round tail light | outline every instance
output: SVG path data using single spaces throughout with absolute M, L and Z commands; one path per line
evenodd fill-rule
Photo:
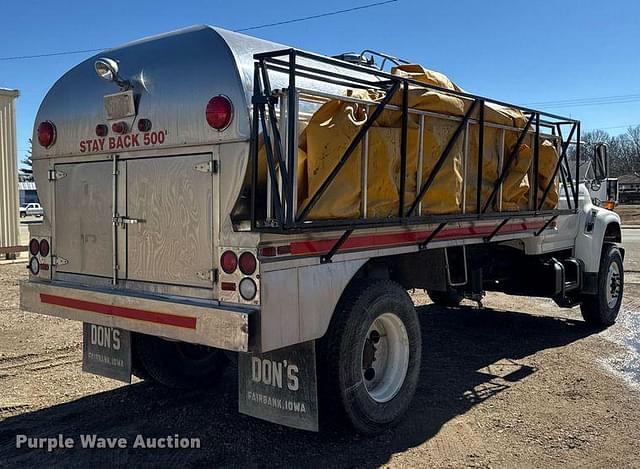
M 32 256 L 37 256 L 40 251 L 40 244 L 38 240 L 34 238 L 30 240 L 29 247 L 29 251 Z
M 151 130 L 152 128 L 152 122 L 148 119 L 143 119 L 145 118 L 138 120 L 137 126 L 139 131 L 142 132 L 147 132 Z
M 48 240 L 44 239 L 43 238 L 40 242 L 39 251 L 41 256 L 46 258 L 49 254 L 50 250 L 50 246 Z
M 249 252 L 245 252 L 240 255 L 239 260 L 239 267 L 241 271 L 244 275 L 252 275 L 255 271 L 257 267 L 257 262 L 255 256 Z
M 104 124 L 98 124 L 95 129 L 95 132 L 98 137 L 103 137 L 107 136 L 108 132 L 108 126 Z
M 238 265 L 238 259 L 236 255 L 233 251 L 226 251 L 222 254 L 220 263 L 223 271 L 228 274 L 232 274 L 236 269 Z
M 207 122 L 211 127 L 217 130 L 224 130 L 230 123 L 233 116 L 233 107 L 231 101 L 224 96 L 220 95 L 212 98 L 207 104 L 205 114 Z
M 37 139 L 39 144 L 43 147 L 48 148 L 52 146 L 55 142 L 56 138 L 56 129 L 53 123 L 49 121 L 45 121 L 40 123 L 37 129 Z
M 127 133 L 128 129 L 127 123 L 120 121 L 121 122 L 117 122 L 113 123 L 111 128 L 114 133 L 119 134 L 123 134 Z

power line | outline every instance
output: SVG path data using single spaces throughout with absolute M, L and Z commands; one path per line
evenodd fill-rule
M 50 53 L 46 53 L 31 55 L 14 56 L 6 57 L 0 57 L 0 61 L 20 60 L 27 59 L 32 59 L 48 57 L 57 56 L 76 54 L 92 52 L 96 52 L 107 48 L 102 48 L 100 49 L 90 49 L 70 51 L 63 51 Z
M 564 100 L 550 101 L 545 101 L 525 104 L 525 106 L 534 107 L 559 108 L 579 107 L 600 105 L 623 104 L 640 101 L 640 94 L 629 94 L 627 95 L 608 96 L 600 97 L 580 98 L 576 98 Z
M 628 94 L 626 95 L 619 95 L 598 97 L 578 98 L 573 98 L 561 100 L 543 101 L 536 102 L 532 102 L 525 105 L 537 105 L 560 104 L 564 104 L 581 103 L 586 101 L 599 100 L 621 99 L 636 98 L 640 98 L 640 94 Z
M 397 2 L 401 0 L 386 0 L 350 8 L 328 12 L 272 23 L 257 25 L 234 30 L 234 32 L 243 32 L 271 27 L 300 22 L 337 15 L 376 7 Z M 64 51 L 27 55 L 0 57 L 0 61 L 22 60 L 29 59 L 34 59 L 47 57 L 68 55 L 84 53 L 97 52 L 108 48 L 98 48 L 96 49 L 91 49 Z
M 634 123 L 632 124 L 627 124 L 615 126 L 603 127 L 596 127 L 588 129 L 585 129 L 585 132 L 588 132 L 598 130 L 608 130 L 613 129 L 624 128 L 640 126 L 640 123 Z
M 351 8 L 324 13 L 315 15 L 283 21 L 244 28 L 233 30 L 236 32 L 242 32 L 269 27 L 299 22 L 346 13 L 366 9 L 396 2 L 400 0 L 388 0 L 374 3 L 373 3 Z

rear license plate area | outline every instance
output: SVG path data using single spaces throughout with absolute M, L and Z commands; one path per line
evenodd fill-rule
M 130 331 L 112 327 L 87 323 L 83 323 L 83 359 L 82 370 L 91 373 L 128 383 L 131 383 L 131 335 Z
M 131 89 L 126 91 L 112 94 L 104 96 L 104 102 L 105 112 L 108 120 L 122 119 L 135 116 L 135 102 L 133 92 Z

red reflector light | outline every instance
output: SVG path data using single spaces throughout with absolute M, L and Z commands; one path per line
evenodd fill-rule
M 47 257 L 50 251 L 50 247 L 49 242 L 45 239 L 44 239 L 40 241 L 39 250 L 41 256 L 46 257 Z
M 278 246 L 277 249 L 277 254 L 280 255 L 287 254 L 291 254 L 291 246 L 289 245 L 284 245 L 282 246 Z
M 128 131 L 128 127 L 126 123 L 124 122 L 117 122 L 112 124 L 112 131 L 117 134 L 124 134 Z
M 236 269 L 238 265 L 238 259 L 236 255 L 233 251 L 226 251 L 222 254 L 220 263 L 222 269 L 225 273 L 229 274 L 233 273 Z
M 148 119 L 140 119 L 138 122 L 137 126 L 139 131 L 142 132 L 147 132 L 151 130 L 152 128 L 152 124 L 150 120 Z
M 221 289 L 227 291 L 236 291 L 236 283 L 232 282 L 221 282 Z
M 276 247 L 264 247 L 260 249 L 260 255 L 264 257 L 272 257 L 276 256 Z
M 54 144 L 56 139 L 56 131 L 55 127 L 53 123 L 49 121 L 45 121 L 40 123 L 37 129 L 37 135 L 38 143 L 43 147 L 48 148 Z
M 32 256 L 36 256 L 39 252 L 40 250 L 40 244 L 36 238 L 30 240 L 29 247 L 29 251 Z
M 103 137 L 107 136 L 108 132 L 108 126 L 104 124 L 98 124 L 97 126 L 96 124 L 95 132 L 98 137 Z
M 245 275 L 252 275 L 256 270 L 257 266 L 257 262 L 255 256 L 249 252 L 245 252 L 240 255 L 239 260 L 239 265 L 241 272 Z
M 233 116 L 233 109 L 232 104 L 229 99 L 224 96 L 216 96 L 209 101 L 206 107 L 205 115 L 208 124 L 213 128 L 217 130 L 224 130 L 230 123 Z

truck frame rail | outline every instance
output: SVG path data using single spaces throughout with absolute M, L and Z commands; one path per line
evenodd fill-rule
M 382 71 L 295 49 L 284 49 L 254 55 L 254 85 L 252 101 L 250 222 L 253 231 L 284 234 L 301 232 L 346 230 L 342 239 L 346 239 L 356 229 L 390 226 L 438 224 L 479 220 L 507 221 L 515 217 L 546 217 L 545 227 L 559 216 L 577 213 L 579 180 L 573 178 L 567 154 L 568 147 L 580 141 L 580 121 L 464 92 L 439 87 Z M 366 120 L 333 168 L 302 208 L 298 205 L 296 183 L 297 153 L 301 102 L 320 104 L 332 99 L 355 102 L 373 108 Z M 367 216 L 367 154 L 368 132 L 383 110 L 401 111 L 401 125 L 398 209 L 396 216 L 377 218 Z M 549 138 L 556 146 L 559 156 L 551 179 L 540 197 L 537 190 L 531 190 L 528 210 L 501 211 L 501 193 L 504 182 L 527 136 L 532 139 L 532 161 L 529 172 L 531 187 L 539 188 L 540 137 Z M 407 178 L 408 121 L 410 113 L 418 115 L 422 135 L 425 115 L 458 123 L 429 175 L 423 181 L 421 168 L 423 153 L 422 137 L 419 141 L 416 194 L 406 210 L 405 189 Z M 308 215 L 325 193 L 361 143 L 361 217 L 348 219 L 310 220 Z M 461 212 L 442 215 L 422 215 L 420 209 L 433 182 L 459 139 L 463 139 L 463 190 Z M 478 181 L 483 181 L 484 131 L 486 127 L 519 132 L 517 143 L 505 156 L 501 151 L 498 176 L 487 200 L 482 202 L 481 186 L 478 182 L 475 207 L 467 207 L 465 193 L 470 170 L 474 171 Z M 469 105 L 464 115 L 460 116 L 415 109 L 408 106 L 410 86 L 438 92 L 465 100 Z M 311 81 L 355 89 L 374 90 L 383 93 L 380 101 L 368 101 L 344 95 L 309 89 L 296 85 L 300 76 L 305 83 Z M 521 128 L 485 121 L 485 103 L 491 103 L 521 111 L 527 119 L 525 127 Z M 258 213 L 257 200 L 259 153 L 262 143 L 266 151 L 267 199 L 266 212 Z M 542 209 L 559 174 L 567 208 Z M 479 125 L 477 164 L 476 168 L 469 168 L 469 124 Z M 273 73 L 286 76 L 287 87 L 272 90 L 271 82 Z M 402 93 L 402 106 L 389 104 L 396 93 Z M 576 145 L 576 166 L 574 174 L 578 174 L 580 145 Z M 498 211 L 487 211 L 498 198 Z

